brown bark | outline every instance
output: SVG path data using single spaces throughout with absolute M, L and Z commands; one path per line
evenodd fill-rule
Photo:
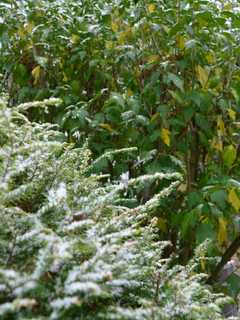
M 223 255 L 220 262 L 217 265 L 212 272 L 210 276 L 207 280 L 208 285 L 209 284 L 213 284 L 213 283 L 218 281 L 219 275 L 221 271 L 228 261 L 230 260 L 240 247 L 240 235 L 238 235 L 238 236 L 230 245 L 226 250 Z

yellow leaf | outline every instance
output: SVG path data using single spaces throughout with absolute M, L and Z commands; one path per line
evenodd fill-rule
M 220 245 L 221 245 L 227 242 L 227 222 L 224 218 L 220 217 L 218 220 L 218 241 Z
M 106 123 L 101 123 L 100 126 L 101 127 L 107 130 L 112 133 L 113 131 L 114 133 L 114 129 L 112 128 L 110 124 Z
M 114 42 L 112 41 L 106 41 L 105 44 L 106 48 L 109 49 L 113 49 L 114 47 Z
M 164 127 L 161 131 L 161 137 L 164 143 L 168 146 L 170 146 L 170 133 L 169 129 L 165 128 Z
M 157 112 L 151 116 L 151 122 L 153 122 L 161 115 L 159 114 L 161 113 Z
M 205 88 L 208 81 L 210 71 L 205 68 L 204 68 L 199 65 L 196 68 L 197 78 L 200 83 L 203 89 L 204 88 Z
M 230 3 L 226 3 L 228 4 L 224 4 L 224 10 L 227 11 L 232 11 L 233 9 L 232 4 Z
M 35 67 L 32 71 L 32 75 L 34 79 L 34 80 L 33 84 L 35 85 L 37 84 L 40 77 L 41 72 L 41 68 L 39 65 Z
M 223 143 L 220 137 L 216 137 L 218 138 L 213 138 L 211 146 L 215 149 L 222 152 L 223 150 Z
M 233 189 L 231 189 L 228 194 L 228 200 L 229 202 L 236 211 L 238 212 L 240 208 L 240 200 L 235 190 Z
M 154 4 L 150 4 L 149 3 L 148 8 L 149 13 L 153 13 L 156 9 L 156 5 Z
M 230 108 L 226 111 L 228 111 L 228 114 L 231 119 L 231 120 L 235 121 L 236 119 L 236 112 L 232 109 Z
M 185 47 L 185 38 L 183 36 L 179 35 L 177 37 L 177 45 L 180 50 L 183 50 Z
M 217 119 L 217 129 L 220 134 L 223 135 L 225 134 L 225 127 L 224 122 L 221 116 L 218 116 Z
M 167 220 L 163 218 L 159 217 L 158 216 L 157 222 L 157 226 L 162 232 L 166 232 L 167 230 Z
M 75 34 L 74 33 L 71 37 L 71 41 L 74 45 L 75 44 L 79 41 L 79 36 Z
M 129 97 L 133 96 L 133 92 L 129 87 L 127 90 L 127 95 L 126 93 L 127 97 Z
M 68 81 L 68 78 L 65 73 L 63 73 L 64 77 L 63 76 L 63 81 L 66 82 Z
M 150 63 L 152 63 L 156 62 L 160 60 L 160 56 L 158 55 L 151 55 L 147 57 L 147 61 Z
M 215 64 L 216 63 L 216 59 L 214 54 L 210 52 L 207 54 L 205 55 L 207 56 L 205 56 L 208 63 L 209 64 Z
M 34 24 L 30 22 L 25 25 L 25 30 L 28 31 L 26 32 L 30 34 L 30 32 L 31 34 L 34 27 Z
M 128 36 L 128 33 L 125 31 L 123 31 L 119 33 L 118 39 L 118 43 L 122 45 L 125 43 Z
M 20 27 L 17 32 L 20 38 L 24 38 L 26 34 L 25 31 L 24 27 Z
M 118 30 L 118 23 L 114 22 L 111 23 L 111 28 L 113 32 L 117 32 Z

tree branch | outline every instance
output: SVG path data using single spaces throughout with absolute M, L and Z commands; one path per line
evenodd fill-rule
M 217 265 L 210 276 L 207 281 L 208 284 L 212 284 L 218 280 L 219 274 L 222 269 L 224 266 L 232 257 L 237 251 L 240 247 L 240 235 L 238 235 L 238 236 L 231 244 L 226 250 L 223 255 L 220 262 Z

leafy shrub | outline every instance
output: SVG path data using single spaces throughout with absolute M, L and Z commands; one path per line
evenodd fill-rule
M 185 267 L 170 267 L 171 259 L 163 259 L 161 255 L 164 249 L 170 243 L 157 241 L 154 222 L 143 225 L 144 220 L 152 209 L 159 205 L 161 199 L 168 196 L 179 184 L 182 178 L 179 173 L 171 173 L 140 176 L 127 182 L 101 183 L 104 176 L 89 174 L 93 165 L 87 145 L 77 149 L 65 142 L 62 134 L 52 125 L 47 123 L 41 124 L 29 121 L 25 114 L 29 108 L 47 108 L 60 103 L 58 99 L 23 104 L 10 109 L 2 99 L 0 105 L 0 219 L 0 319 L 158 319 L 221 319 L 220 306 L 224 301 L 222 296 L 211 293 L 202 282 L 204 276 L 194 272 L 195 261 Z M 144 204 L 140 204 L 131 209 L 116 204 L 122 191 L 131 186 L 141 184 L 154 179 L 166 179 L 172 181 L 169 185 Z
M 98 162 L 98 172 L 110 173 L 116 177 L 129 170 L 132 176 L 164 170 L 181 171 L 185 177 L 177 195 L 165 205 L 162 211 L 153 214 L 164 220 L 169 232 L 161 237 L 168 239 L 180 239 L 183 250 L 182 260 L 187 260 L 191 257 L 194 247 L 209 237 L 215 241 L 218 252 L 239 233 L 239 219 L 236 213 L 240 210 L 239 175 L 239 120 L 239 103 L 240 99 L 239 78 L 239 27 L 240 23 L 239 4 L 235 1 L 184 0 L 155 1 L 151 0 L 137 1 L 126 0 L 116 1 L 61 1 L 26 0 L 22 1 L 0 1 L 0 60 L 1 86 L 7 89 L 10 94 L 10 104 L 57 96 L 64 100 L 60 109 L 53 108 L 46 114 L 38 108 L 29 111 L 31 119 L 58 123 L 62 131 L 68 133 L 68 140 L 81 144 L 87 139 L 95 158 L 107 150 L 113 150 L 134 146 L 138 147 L 138 157 L 129 155 L 113 167 L 111 161 Z

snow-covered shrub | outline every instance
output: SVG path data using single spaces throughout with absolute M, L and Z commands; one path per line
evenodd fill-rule
M 182 180 L 181 175 L 174 173 L 149 175 L 105 185 L 101 181 L 102 177 L 88 174 L 92 165 L 90 153 L 86 146 L 74 149 L 72 144 L 65 143 L 62 134 L 51 124 L 31 123 L 25 115 L 29 107 L 43 108 L 60 103 L 56 98 L 47 101 L 24 104 L 14 108 L 8 108 L 2 99 L 0 103 L 0 287 L 0 319 L 58 319 L 92 319 L 150 319 L 221 319 L 220 305 L 224 298 L 211 292 L 201 282 L 203 276 L 193 272 L 193 266 L 181 267 L 169 267 L 170 259 L 165 260 L 161 258 L 162 250 L 168 243 L 158 242 L 154 228 L 154 223 L 146 224 L 141 223 L 165 196 L 169 196 Z M 116 204 L 124 189 L 155 179 L 166 179 L 170 181 L 168 186 L 145 203 L 130 209 Z

